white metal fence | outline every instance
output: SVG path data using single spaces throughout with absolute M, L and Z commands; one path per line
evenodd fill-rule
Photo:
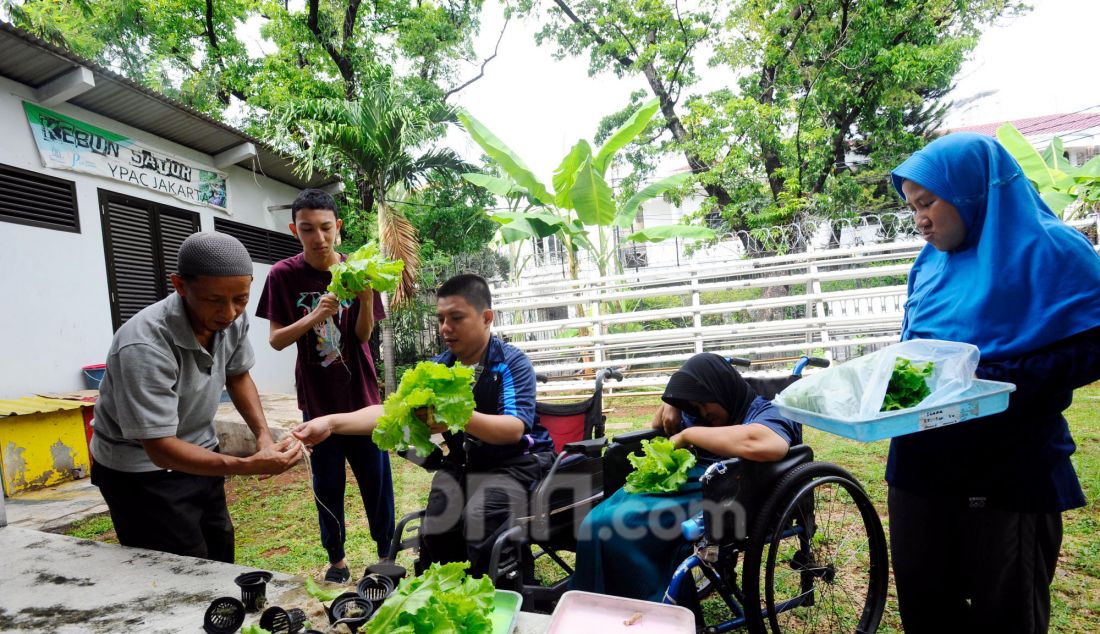
M 591 389 L 594 370 L 610 366 L 627 367 L 626 387 L 663 385 L 670 373 L 692 355 L 703 351 L 754 359 L 754 371 L 784 372 L 796 358 L 806 353 L 842 361 L 898 340 L 906 293 L 905 280 L 913 260 L 925 243 L 902 232 L 902 240 L 877 243 L 864 238 L 842 247 L 833 239 L 817 249 L 808 237 L 803 252 L 748 259 L 700 259 L 675 268 L 577 280 L 559 279 L 534 285 L 494 288 L 495 332 L 526 352 L 538 370 L 556 379 L 539 389 L 548 392 Z M 1096 244 L 1100 218 L 1094 217 L 1072 223 Z M 862 237 L 885 239 L 888 233 L 863 227 Z M 805 224 L 797 230 L 802 236 L 814 236 L 814 229 Z

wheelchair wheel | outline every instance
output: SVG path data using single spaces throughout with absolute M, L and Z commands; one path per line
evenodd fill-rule
M 880 622 L 887 596 L 888 566 L 886 538 L 876 510 L 862 487 L 848 472 L 832 463 L 811 462 L 795 467 L 781 479 L 754 522 L 745 556 L 743 576 L 748 624 L 751 632 L 875 632 Z

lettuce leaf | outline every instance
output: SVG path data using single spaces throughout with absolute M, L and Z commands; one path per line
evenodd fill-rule
M 305 589 L 307 593 L 319 601 L 323 602 L 327 602 L 331 601 L 347 590 L 343 588 L 338 588 L 332 589 L 322 588 L 316 584 L 312 578 L 307 577 L 305 583 Z
M 257 624 L 252 624 L 247 626 L 240 630 L 240 634 L 272 634 L 270 631 L 261 627 Z
M 631 454 L 628 458 L 635 470 L 628 475 L 624 488 L 629 493 L 664 493 L 677 491 L 688 479 L 688 473 L 695 464 L 696 460 L 694 455 L 686 449 L 676 449 L 671 440 L 663 436 L 642 442 L 643 455 L 639 456 Z
M 465 575 L 469 562 L 455 562 L 447 564 L 435 563 L 419 577 L 405 579 L 399 585 L 396 591 L 379 609 L 362 631 L 368 634 L 408 634 L 437 633 L 492 634 L 491 615 L 496 591 L 487 576 L 475 579 Z
M 415 410 L 424 407 L 429 409 L 429 414 L 434 422 L 446 424 L 450 432 L 458 432 L 464 429 L 474 409 L 473 384 L 474 369 L 457 363 L 451 368 L 441 364 L 426 361 L 403 373 L 398 389 L 384 401 L 384 411 L 372 436 L 374 442 L 380 449 L 403 451 L 412 447 L 421 458 L 428 455 L 436 448 L 431 441 L 429 427 L 415 415 Z
M 932 375 L 934 368 L 934 362 L 915 363 L 906 358 L 898 357 L 895 364 L 880 412 L 904 409 L 916 406 L 930 394 L 931 390 L 927 383 L 927 378 Z
M 370 241 L 353 253 L 344 261 L 330 266 L 332 278 L 327 290 L 335 294 L 340 301 L 350 301 L 369 287 L 380 292 L 392 292 L 400 281 L 404 265 L 403 260 L 389 260 L 384 257 L 376 243 Z

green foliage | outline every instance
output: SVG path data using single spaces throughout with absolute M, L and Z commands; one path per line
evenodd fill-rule
M 270 631 L 261 627 L 258 624 L 254 623 L 241 628 L 241 634 L 272 634 Z
M 415 228 L 421 243 L 421 258 L 427 263 L 437 257 L 448 260 L 459 254 L 471 255 L 481 252 L 491 241 L 499 226 L 489 218 L 486 210 L 493 206 L 495 199 L 488 191 L 465 180 L 450 182 L 432 180 L 426 186 L 415 191 L 406 204 L 401 206 L 406 216 Z
M 327 291 L 334 294 L 342 301 L 350 301 L 368 288 L 381 292 L 393 292 L 400 280 L 405 263 L 400 260 L 390 260 L 384 257 L 376 243 L 371 242 L 359 248 L 343 261 L 331 266 L 330 271 L 332 278 Z
M 1067 221 L 1086 214 L 1090 211 L 1100 208 L 1100 157 L 1095 157 L 1080 167 L 1071 166 L 1064 156 L 1064 145 L 1061 137 L 1054 137 L 1041 155 L 1012 124 L 1006 124 L 997 129 L 997 138 L 1014 157 L 1044 201 L 1056 215 Z
M 469 562 L 456 562 L 445 564 L 435 563 L 419 577 L 405 579 L 399 585 L 395 593 L 382 605 L 363 630 L 366 634 L 417 634 L 431 632 L 463 632 L 467 634 L 488 634 L 492 631 L 491 614 L 495 593 L 494 585 L 487 577 L 473 578 L 465 575 Z
M 431 441 L 428 424 L 416 416 L 415 411 L 421 408 L 427 408 L 429 418 L 432 422 L 445 424 L 451 432 L 460 432 L 468 422 L 474 409 L 474 403 L 472 387 L 474 369 L 458 363 L 451 367 L 432 362 L 424 361 L 404 373 L 397 390 L 386 398 L 383 413 L 371 438 L 380 449 L 403 451 L 411 447 L 422 457 L 430 454 L 435 448 Z
M 437 3 L 383 2 L 364 3 L 356 0 L 333 0 L 290 3 L 280 0 L 120 0 L 101 3 L 88 0 L 4 0 L 14 24 L 69 50 L 108 66 L 132 80 L 179 99 L 205 113 L 219 118 L 234 99 L 244 102 L 245 125 L 263 119 L 266 112 L 295 99 L 354 98 L 359 94 L 364 72 L 377 64 L 406 70 L 399 82 L 420 101 L 440 101 L 446 89 L 457 84 L 459 62 L 475 56 L 470 43 L 478 28 L 482 1 Z M 263 52 L 251 52 L 240 37 L 246 24 L 259 24 Z
M 809 211 L 835 217 L 896 204 L 886 186 L 888 170 L 924 144 L 924 138 L 938 126 L 946 107 L 941 103 L 964 59 L 975 46 L 982 26 L 1023 9 L 1015 0 L 815 0 L 705 0 L 687 5 L 674 1 L 573 0 L 544 11 L 536 0 L 519 0 L 514 11 L 541 20 L 538 42 L 552 44 L 558 57 L 587 55 L 591 74 L 606 72 L 645 79 L 647 92 L 632 94 L 629 105 L 602 122 L 598 138 L 611 138 L 610 128 L 621 125 L 648 95 L 658 99 L 661 112 L 623 153 L 635 169 L 625 189 L 633 189 L 670 155 L 682 155 L 709 198 L 697 216 L 738 230 L 787 223 L 798 213 Z M 700 79 L 699 63 L 706 58 L 710 74 L 729 75 L 728 87 L 694 95 L 689 92 Z
M 483 124 L 467 112 L 459 112 L 458 117 L 471 136 L 506 175 L 507 179 L 492 178 L 481 175 L 463 174 L 465 179 L 509 200 L 512 210 L 494 214 L 493 219 L 502 224 L 500 237 L 507 244 L 557 235 L 565 247 L 571 276 L 577 280 L 578 273 L 575 255 L 580 248 L 589 251 L 601 275 L 609 274 L 617 248 L 612 235 L 612 227 L 631 227 L 640 204 L 670 190 L 683 187 L 687 179 L 686 175 L 675 175 L 652 184 L 631 196 L 625 205 L 620 206 L 607 179 L 606 172 L 618 151 L 637 137 L 646 127 L 658 109 L 658 101 L 652 100 L 638 107 L 607 139 L 595 153 L 587 141 L 581 138 L 563 158 L 552 176 L 553 193 L 541 182 L 518 156 Z M 627 239 L 640 242 L 664 240 L 670 237 L 711 239 L 716 235 L 709 228 L 672 225 L 647 229 L 649 233 L 635 233 Z M 528 206 L 522 212 L 517 208 L 524 198 Z
M 628 458 L 634 469 L 628 476 L 624 488 L 629 493 L 664 493 L 677 491 L 688 480 L 688 473 L 695 464 L 696 460 L 694 455 L 686 449 L 676 449 L 670 439 L 661 437 L 642 442 L 643 456 L 631 455 Z
M 429 178 L 445 179 L 471 168 L 450 149 L 418 150 L 438 135 L 441 125 L 455 120 L 453 110 L 428 104 L 417 104 L 393 77 L 389 68 L 376 67 L 371 70 L 361 98 L 355 100 L 335 99 L 311 99 L 288 102 L 275 109 L 265 127 L 264 134 L 268 140 L 296 157 L 298 172 L 307 177 L 315 172 L 344 174 L 346 183 L 354 188 L 362 209 L 370 213 L 396 187 L 412 191 L 428 182 Z
M 933 362 L 913 363 L 908 359 L 897 357 L 895 364 L 880 412 L 904 409 L 916 406 L 932 392 L 925 380 L 933 374 L 934 366 Z

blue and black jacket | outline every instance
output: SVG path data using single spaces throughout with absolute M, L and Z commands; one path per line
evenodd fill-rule
M 539 424 L 535 406 L 536 388 L 535 372 L 530 361 L 522 351 L 494 336 L 490 340 L 484 359 L 482 372 L 474 386 L 475 410 L 485 415 L 512 415 L 524 422 L 525 432 L 519 442 L 508 445 L 492 445 L 463 432 L 455 434 L 445 433 L 444 438 L 448 446 L 451 461 L 464 466 L 469 471 L 487 471 L 508 461 L 529 454 L 553 451 L 553 443 L 547 430 Z M 457 360 L 449 349 L 432 359 L 449 367 Z

